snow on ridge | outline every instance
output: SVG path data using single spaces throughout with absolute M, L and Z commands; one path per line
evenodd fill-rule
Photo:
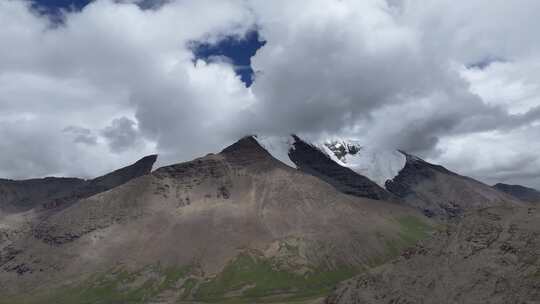
M 406 156 L 396 150 L 384 149 L 360 145 L 359 141 L 351 140 L 338 139 L 336 140 L 328 140 L 317 145 L 319 149 L 337 163 L 343 166 L 348 167 L 354 171 L 368 178 L 384 188 L 386 181 L 395 178 L 404 167 L 406 163 Z
M 407 159 L 405 155 L 396 150 L 384 149 L 361 145 L 359 141 L 338 138 L 330 140 L 316 142 L 312 142 L 301 140 L 319 150 L 336 163 L 342 166 L 347 167 L 359 174 L 363 175 L 384 188 L 386 181 L 394 179 L 404 167 Z M 252 136 L 261 146 L 275 158 L 290 167 L 297 168 L 296 164 L 289 158 L 289 151 L 295 149 L 295 140 L 293 136 Z
M 316 148 L 322 152 L 329 158 L 340 165 L 345 166 L 345 165 L 328 146 L 324 143 L 319 143 L 317 144 L 311 144 L 312 146 Z
M 364 147 L 355 155 L 347 155 L 345 158 L 346 163 L 352 170 L 369 178 L 384 188 L 387 180 L 393 180 L 405 166 L 406 162 L 406 156 L 395 150 L 381 150 Z
M 294 168 L 298 167 L 293 163 L 288 154 L 290 150 L 294 149 L 294 145 L 295 139 L 291 136 L 284 137 L 276 136 L 253 136 L 256 141 L 268 152 L 275 158 L 288 166 Z

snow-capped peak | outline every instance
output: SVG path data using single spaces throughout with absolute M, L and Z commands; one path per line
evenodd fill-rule
M 357 173 L 366 177 L 385 189 L 386 180 L 392 180 L 404 167 L 406 163 L 406 156 L 397 150 L 384 149 L 366 146 L 361 145 L 359 141 L 346 139 L 335 139 L 317 142 L 308 142 L 301 140 L 322 152 L 339 165 L 349 168 Z M 295 149 L 295 144 L 296 140 L 294 136 L 253 136 L 258 143 L 275 158 L 294 169 L 298 167 L 290 158 L 289 152 Z
M 289 158 L 289 151 L 294 149 L 294 145 L 295 139 L 291 136 L 284 137 L 276 136 L 254 136 L 254 139 L 268 152 L 275 158 L 287 165 L 293 168 L 297 168 L 293 161 Z
M 322 144 L 329 150 L 340 160 L 346 161 L 346 155 L 354 155 L 358 153 L 362 147 L 357 141 L 349 140 L 348 141 L 344 140 L 330 140 L 332 141 L 327 141 Z
M 384 188 L 387 180 L 391 180 L 397 176 L 406 163 L 406 156 L 396 150 L 384 149 L 366 146 L 362 146 L 358 141 L 352 140 L 336 139 L 338 140 L 327 140 L 317 145 L 317 147 L 337 163 L 343 166 L 347 167 L 377 183 L 380 186 Z

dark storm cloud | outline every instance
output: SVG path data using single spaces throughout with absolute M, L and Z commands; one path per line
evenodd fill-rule
M 496 58 L 488 57 L 471 63 L 466 65 L 467 68 L 470 69 L 478 69 L 482 70 L 486 68 L 490 65 L 497 62 L 504 62 L 508 61 L 502 58 Z
M 137 145 L 140 141 L 139 134 L 138 130 L 136 126 L 136 122 L 126 117 L 121 117 L 113 120 L 110 125 L 105 128 L 102 132 L 102 135 L 107 139 L 109 146 L 112 151 L 117 153 L 125 151 Z
M 137 4 L 143 9 L 157 9 L 166 4 L 172 1 L 173 0 L 133 0 L 133 2 Z
M 73 139 L 75 143 L 81 143 L 89 145 L 96 145 L 97 143 L 97 136 L 93 135 L 91 130 L 86 128 L 73 126 L 67 126 L 63 131 L 67 133 L 69 133 L 73 135 L 74 139 Z

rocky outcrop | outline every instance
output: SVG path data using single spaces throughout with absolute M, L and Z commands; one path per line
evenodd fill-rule
M 439 232 L 433 239 L 420 243 L 415 247 L 403 252 L 400 258 L 391 263 L 342 283 L 339 287 L 327 300 L 327 304 L 437 303 L 540 303 L 540 225 L 540 209 L 524 207 L 495 207 L 470 212 L 465 215 L 463 221 L 449 226 L 446 230 Z
M 519 185 L 512 185 L 499 183 L 495 185 L 494 184 L 493 188 L 506 193 L 520 200 L 525 202 L 536 203 L 540 203 L 540 191 L 535 189 L 526 187 Z

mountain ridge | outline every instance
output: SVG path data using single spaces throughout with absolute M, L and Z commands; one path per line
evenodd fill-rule
M 519 185 L 512 185 L 501 183 L 497 183 L 492 187 L 498 190 L 504 192 L 525 202 L 536 203 L 540 203 L 540 191 L 536 190 L 536 189 Z
M 367 156 L 362 156 L 366 149 L 355 141 L 349 141 L 342 139 L 337 141 L 327 140 L 321 143 L 310 143 L 295 135 L 291 135 L 289 140 L 279 137 L 266 141 L 282 143 L 275 148 L 267 152 L 285 164 L 292 162 L 298 169 L 318 177 L 333 185 L 340 191 L 347 194 L 379 200 L 387 200 L 407 205 L 416 208 L 429 217 L 450 218 L 459 217 L 466 209 L 518 203 L 514 198 L 477 180 L 453 172 L 440 165 L 430 163 L 418 157 L 401 150 L 388 150 L 382 158 L 375 157 L 370 154 L 385 151 L 377 149 L 367 150 Z M 388 176 L 384 184 L 384 188 L 366 176 L 361 174 L 367 171 L 369 176 Z M 366 164 L 366 159 L 375 161 L 379 164 L 362 169 L 363 165 L 357 167 L 353 164 Z M 340 160 L 346 158 L 351 152 L 354 159 L 352 165 Z M 376 167 L 384 167 L 385 158 L 388 158 L 388 169 L 381 169 Z M 394 153 L 400 153 L 403 157 L 404 161 L 395 158 Z M 329 149 L 328 144 L 334 145 L 334 149 Z M 387 172 L 381 175 L 376 172 Z M 262 147 L 266 146 L 263 140 Z M 397 170 L 402 165 L 402 169 Z
M 25 180 L 16 180 L 0 179 L 0 210 L 15 212 L 27 211 L 33 208 L 40 206 L 46 209 L 53 208 L 72 203 L 78 199 L 84 198 L 110 189 L 120 185 L 130 180 L 135 177 L 150 173 L 157 158 L 156 154 L 143 157 L 134 163 L 101 176 L 91 179 L 86 179 L 67 177 L 53 177 L 37 178 Z

